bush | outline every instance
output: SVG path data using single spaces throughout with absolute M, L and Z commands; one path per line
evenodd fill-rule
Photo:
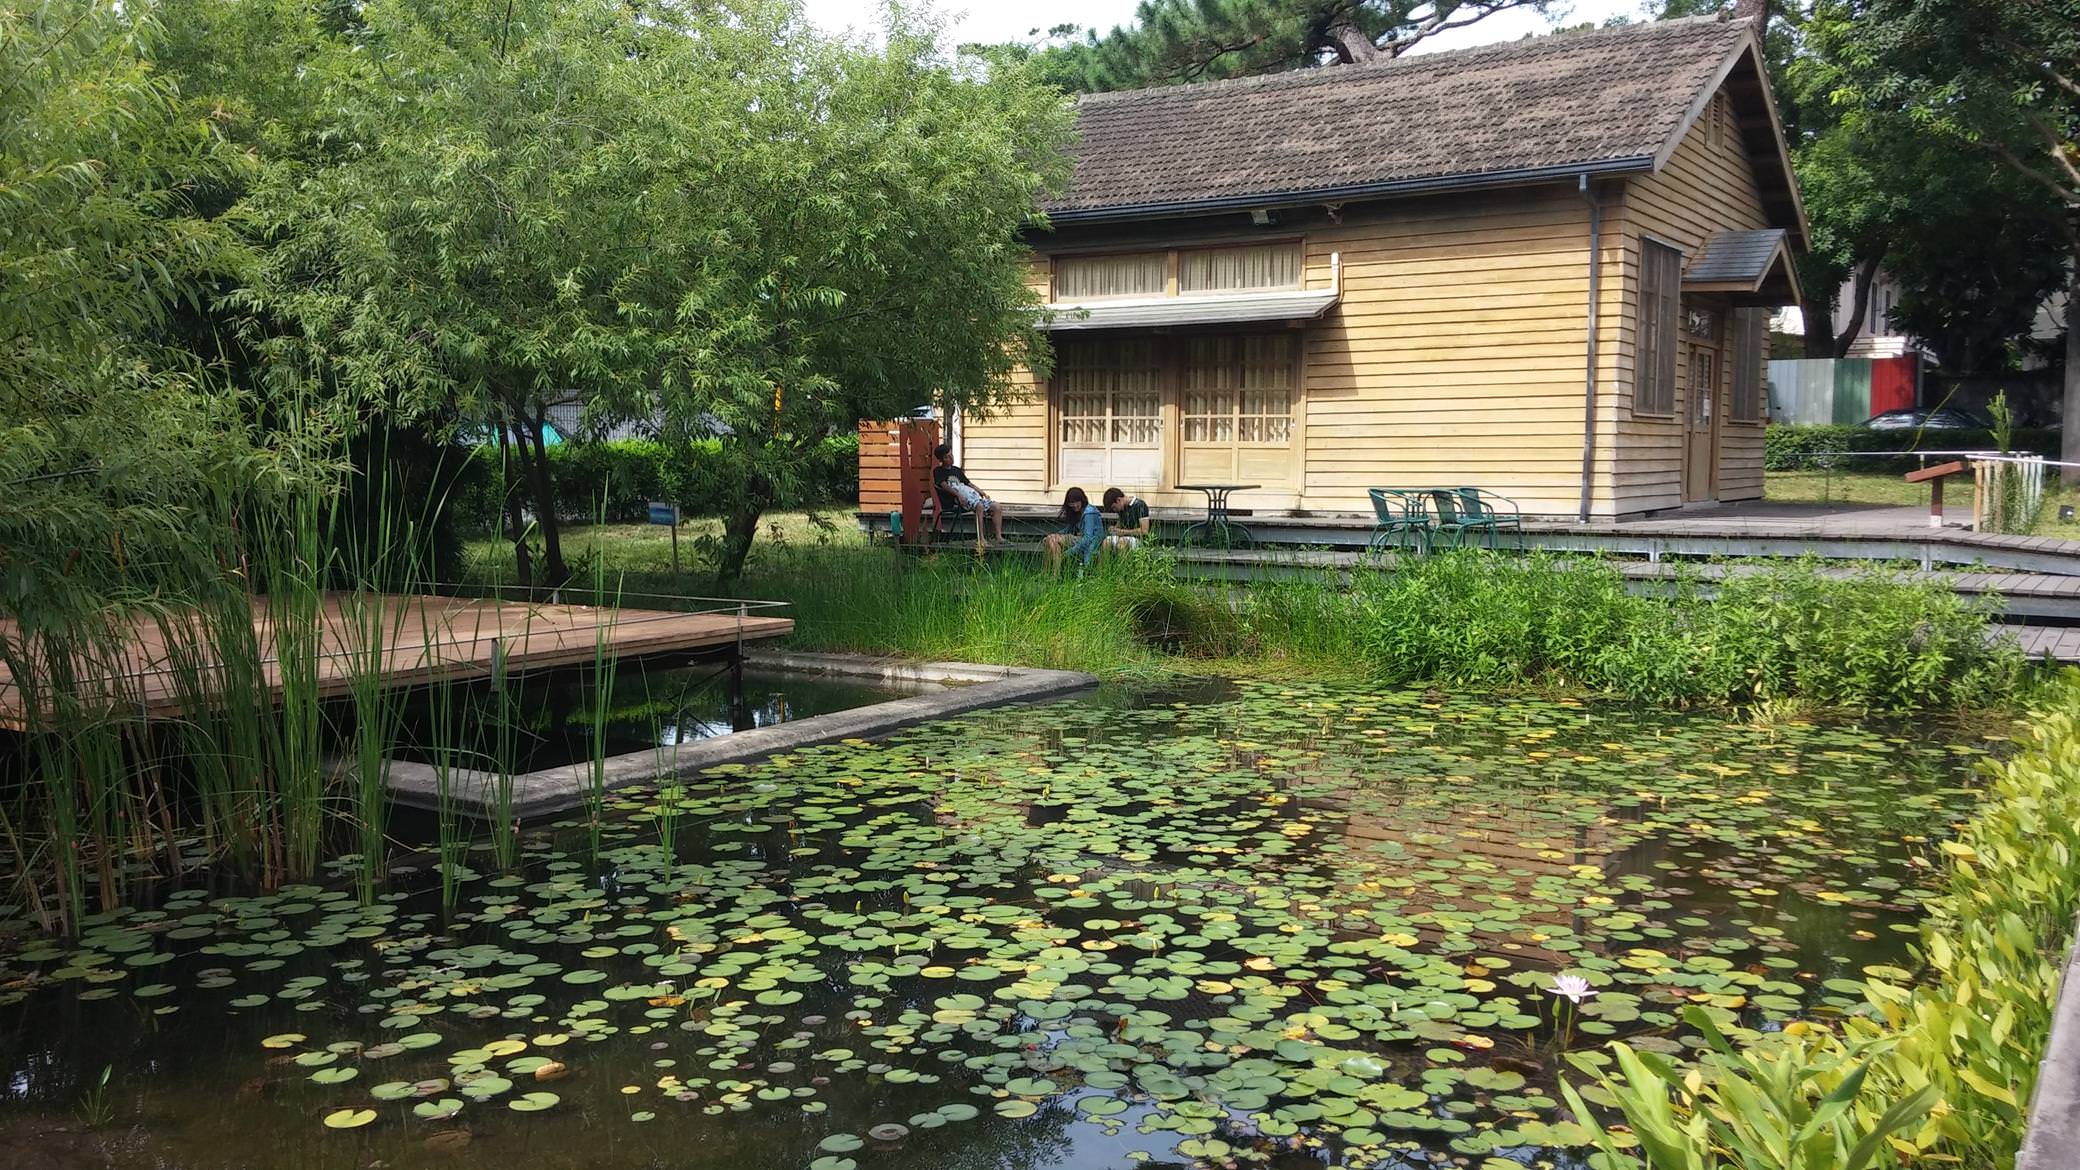
M 1179 660 L 1240 657 L 1345 677 L 1479 687 L 1548 686 L 1658 703 L 1744 705 L 1784 700 L 1891 711 L 2003 703 L 2023 678 L 2021 653 L 1986 641 L 1989 613 L 1938 584 L 1913 581 L 1878 570 L 1842 577 L 1796 562 L 1720 581 L 1714 596 L 1685 580 L 1667 598 L 1633 595 L 1614 564 L 1546 553 L 1522 558 L 1474 549 L 1405 561 L 1392 572 L 1360 570 L 1348 583 L 1325 573 L 1240 587 L 1193 580 L 1157 549 L 1104 561 L 1082 577 L 1050 578 L 1025 563 L 942 554 L 921 565 L 881 549 L 766 547 L 753 563 L 745 587 L 752 595 L 795 602 L 799 640 L 822 647 L 1084 669 L 1103 675 L 1141 672 Z
M 1602 1075 L 1597 1058 L 1583 1060 L 1624 1114 L 1655 1170 L 1778 1170 L 1782 1167 L 1949 1165 L 2004 1168 L 2014 1164 L 2050 1031 L 2062 964 L 2080 902 L 2080 672 L 2066 671 L 2035 714 L 2027 742 L 2016 757 L 1987 767 L 1988 790 L 1978 813 L 1941 850 L 1949 865 L 1949 887 L 1929 904 L 1918 950 L 1925 969 L 1917 982 L 1868 981 L 1868 1009 L 1832 1031 L 1802 1022 L 1770 1036 L 1744 1032 L 1741 1051 L 1713 1033 L 1716 1052 L 1689 1075 L 1664 1058 L 1612 1045 L 1623 1079 Z M 1577 1118 L 1597 1132 L 1608 1170 L 1626 1170 L 1642 1163 L 1616 1143 L 1569 1088 Z M 1855 1164 L 1841 1152 L 1860 1147 L 1868 1160 Z
M 1764 430 L 1766 470 L 1807 470 L 1830 465 L 1829 454 L 1918 450 L 1999 450 L 1992 432 L 1981 430 L 1874 430 L 1852 425 L 1802 425 L 1772 424 Z M 2054 429 L 2016 429 L 2011 441 L 2015 452 L 2058 459 L 2062 433 Z M 1914 469 L 1921 461 L 1912 455 L 1889 459 L 1855 456 L 1830 461 L 1835 470 L 1901 473 Z
M 575 521 L 639 522 L 646 519 L 649 501 L 677 501 L 686 516 L 714 515 L 732 493 L 720 440 L 705 440 L 677 447 L 649 440 L 617 440 L 596 442 L 572 441 L 548 449 L 559 518 Z M 857 494 L 857 435 L 848 433 L 825 438 L 812 455 L 800 498 L 785 501 L 783 506 L 811 508 L 843 504 Z M 469 469 L 455 488 L 459 519 L 481 532 L 499 527 L 500 497 L 499 448 L 486 444 L 471 452 Z M 523 473 L 516 467 L 512 473 L 515 480 Z

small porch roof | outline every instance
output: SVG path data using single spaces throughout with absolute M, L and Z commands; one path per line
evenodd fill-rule
M 1797 303 L 1802 299 L 1784 228 L 1720 232 L 1708 237 L 1700 254 L 1692 261 L 1683 277 L 1684 293 L 1726 293 L 1735 304 L 1755 306 L 1776 306 Z
M 1320 318 L 1339 302 L 1341 289 L 1340 254 L 1331 254 L 1331 286 L 1324 289 L 1287 289 L 1270 291 L 1093 300 L 1078 302 L 1051 302 L 1046 305 L 1049 315 L 1042 328 L 1055 332 L 1304 321 Z

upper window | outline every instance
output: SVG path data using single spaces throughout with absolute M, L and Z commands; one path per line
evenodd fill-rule
M 1302 284 L 1302 249 L 1298 240 L 1269 243 L 1061 257 L 1054 262 L 1054 296 L 1057 301 L 1071 302 L 1116 298 L 1210 295 L 1300 288 Z
M 1164 296 L 1167 288 L 1169 258 L 1167 253 L 1158 251 L 1090 256 L 1062 257 L 1055 262 L 1056 299 L 1070 301 L 1115 298 Z
M 1301 255 L 1298 243 L 1284 243 L 1196 249 L 1180 253 L 1179 290 L 1183 295 L 1299 288 L 1301 281 Z
M 1638 325 L 1638 356 L 1635 374 L 1634 412 L 1642 414 L 1673 415 L 1675 406 L 1678 312 L 1681 253 L 1676 249 L 1652 240 L 1642 240 L 1641 267 L 1641 290 Z

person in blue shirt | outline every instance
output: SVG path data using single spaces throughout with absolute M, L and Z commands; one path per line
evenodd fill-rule
M 1047 536 L 1044 543 L 1047 563 L 1050 571 L 1058 573 L 1065 556 L 1077 556 L 1087 566 L 1098 553 L 1105 537 L 1103 512 L 1092 504 L 1081 487 L 1069 487 L 1059 514 L 1060 530 Z

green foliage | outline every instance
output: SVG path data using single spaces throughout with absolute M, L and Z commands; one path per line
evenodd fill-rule
M 2062 434 L 2056 429 L 2012 428 L 2004 438 L 1998 431 L 1964 430 L 1877 430 L 1851 425 L 1801 425 L 1773 424 L 1764 431 L 1766 470 L 1803 470 L 1829 466 L 1845 471 L 1901 473 L 1913 470 L 1924 462 L 1911 455 L 1892 460 L 1864 457 L 1827 460 L 1829 454 L 1862 452 L 1931 451 L 1992 451 L 2007 450 L 2056 458 Z
M 1443 28 L 1465 26 L 1493 12 L 1511 8 L 1545 9 L 1545 0 L 1289 0 L 1143 0 L 1131 25 L 1119 26 L 1102 36 L 1093 28 L 1077 39 L 1075 26 L 1058 26 L 1034 43 L 968 47 L 998 65 L 1031 62 L 1048 79 L 1071 91 L 1094 92 L 1260 74 L 1335 63 L 1349 63 L 1399 54 Z
M 1020 564 L 988 569 L 951 552 L 916 567 L 881 550 L 808 546 L 772 551 L 745 580 L 747 592 L 795 603 L 799 638 L 818 647 L 1067 667 L 1113 676 L 1206 657 L 1395 683 L 1423 682 L 1475 688 L 1548 687 L 1588 690 L 1657 703 L 1745 705 L 1791 698 L 1831 706 L 1899 711 L 2003 703 L 2023 679 L 2020 652 L 1988 645 L 1986 613 L 1940 585 L 1910 582 L 1876 570 L 1843 575 L 1795 562 L 1721 580 L 1712 594 L 1684 581 L 1666 599 L 1634 595 L 1613 566 L 1593 559 L 1542 555 L 1511 557 L 1474 550 L 1409 560 L 1388 571 L 1359 570 L 1350 581 L 1300 574 L 1239 589 L 1199 582 L 1157 553 L 1105 561 L 1084 577 L 1057 581 Z
M 179 93 L 150 64 L 157 29 L 147 10 L 100 0 L 49 0 L 0 7 L 0 220 L 0 484 L 8 501 L 0 514 L 0 611 L 35 625 L 62 624 L 97 612 L 118 582 L 141 584 L 191 554 L 211 496 L 290 473 L 251 441 L 245 405 L 211 376 L 198 357 L 166 343 L 162 333 L 170 310 L 193 301 L 202 285 L 244 263 L 234 241 L 194 205 L 198 190 L 234 172 L 240 164 L 208 120 L 184 110 Z
M 1789 1035 L 1745 1035 L 1749 1046 L 1736 1054 L 1728 1043 L 1688 1073 L 1619 1051 L 1625 1082 L 1602 1082 L 1641 1139 L 1650 1170 L 1775 1170 L 1789 1164 L 1833 1167 L 1837 1161 L 1783 1161 L 1783 1136 L 1800 1131 L 1793 1109 L 1832 1110 L 1825 1129 L 1861 1144 L 1883 1139 L 1865 1164 L 1878 1167 L 1942 1164 L 1992 1168 L 2012 1165 L 2021 1142 L 2080 901 L 2080 672 L 2067 671 L 2038 706 L 2023 751 L 1989 767 L 1983 803 L 1955 840 L 1941 843 L 1949 862 L 1949 888 L 1930 902 L 1918 949 L 1925 973 L 1911 985 L 1871 980 L 1868 1010 L 1832 1033 L 1803 1025 Z M 1641 1164 L 1628 1153 L 1605 1146 L 1611 1170 Z M 1724 1138 L 1743 1130 L 1774 1141 L 1702 1140 L 1707 1133 Z M 1590 1110 L 1569 1090 L 1578 1119 L 1591 1120 Z
M 241 298 L 251 309 L 294 325 L 263 343 L 272 363 L 313 376 L 365 409 L 488 425 L 511 436 L 543 538 L 546 576 L 565 578 L 543 422 L 549 404 L 579 398 L 596 417 L 659 418 L 668 442 L 719 436 L 733 515 L 754 524 L 761 509 L 805 494 L 801 480 L 823 438 L 936 397 L 982 410 L 1007 398 L 1016 366 L 1047 366 L 1018 231 L 1043 193 L 1064 176 L 1069 115 L 1056 94 L 1013 69 L 981 78 L 948 67 L 921 32 L 897 25 L 882 48 L 826 39 L 786 0 L 633 8 L 611 0 L 480 0 L 462 5 L 400 0 L 363 6 L 346 27 L 301 26 L 307 52 L 288 62 L 322 113 L 313 129 L 327 144 L 271 166 L 239 211 L 249 233 L 268 242 L 261 279 Z
M 650 501 L 676 501 L 687 517 L 719 515 L 738 490 L 727 481 L 732 467 L 724 460 L 722 442 L 713 438 L 679 444 L 635 439 L 588 442 L 568 442 L 549 447 L 557 510 L 566 519 L 618 522 L 645 521 Z M 780 501 L 784 508 L 814 508 L 848 502 L 857 493 L 857 434 L 832 435 L 806 451 L 807 465 L 795 481 L 801 493 Z M 471 450 L 457 491 L 456 520 L 476 531 L 495 531 L 501 514 L 499 451 L 488 444 Z

